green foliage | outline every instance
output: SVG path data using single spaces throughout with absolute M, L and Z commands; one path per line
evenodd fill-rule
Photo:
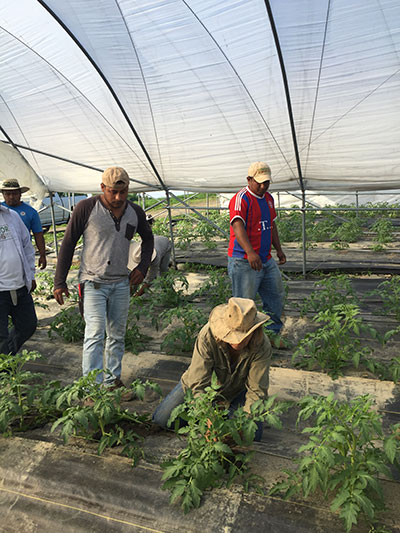
M 53 298 L 54 282 L 54 272 L 43 270 L 45 271 L 40 271 L 36 272 L 35 278 L 37 286 L 34 292 L 35 295 L 44 297 L 47 299 Z
M 349 248 L 349 245 L 347 241 L 336 240 L 331 243 L 330 247 L 336 250 L 343 250 Z
M 359 308 L 353 304 L 341 304 L 320 312 L 313 319 L 316 324 L 324 324 L 314 332 L 307 334 L 299 344 L 293 355 L 296 366 L 309 369 L 320 368 L 324 370 L 335 380 L 343 374 L 342 370 L 351 362 L 356 369 L 362 361 L 370 355 L 373 350 L 369 347 L 361 347 L 361 342 L 358 336 L 361 331 L 367 332 L 375 339 L 378 335 L 375 330 L 362 321 Z
M 253 405 L 251 417 L 240 408 L 234 414 L 234 418 L 228 419 L 228 410 L 217 403 L 219 387 L 215 373 L 213 375 L 211 385 L 205 389 L 205 393 L 195 398 L 189 389 L 185 396 L 185 402 L 173 410 L 169 422 L 175 424 L 175 431 L 187 437 L 187 446 L 176 458 L 161 464 L 164 471 L 162 479 L 164 483 L 162 488 L 171 492 L 170 500 L 171 504 L 179 499 L 181 507 L 186 514 L 191 509 L 200 506 L 203 492 L 208 488 L 224 486 L 230 487 L 236 478 L 240 478 L 247 490 L 252 483 L 258 483 L 263 479 L 251 472 L 249 464 L 253 453 L 242 448 L 249 446 L 253 441 L 258 421 L 264 421 L 276 427 L 281 427 L 279 416 L 288 406 L 274 401 L 273 397 L 265 401 L 260 401 Z M 179 429 L 180 419 L 184 420 L 187 425 Z
M 352 288 L 351 281 L 345 274 L 337 274 L 318 281 L 314 285 L 314 290 L 309 297 L 305 299 L 299 309 L 302 316 L 312 311 L 317 312 L 324 311 L 332 308 L 336 305 L 342 304 L 343 302 L 357 304 L 358 302 L 354 289 Z
M 387 331 L 383 336 L 383 342 L 384 344 L 388 342 L 393 337 L 399 334 L 400 334 L 400 325 L 399 325 L 392 329 Z
M 357 218 L 342 223 L 335 231 L 332 235 L 334 241 L 331 246 L 336 249 L 344 249 L 349 247 L 348 243 L 355 242 L 361 238 L 362 234 L 362 229 L 360 220 Z
M 371 526 L 368 532 L 369 533 L 393 533 L 391 529 L 388 529 L 384 526 Z
M 322 211 L 306 212 L 306 233 L 308 246 L 314 247 L 313 241 L 317 242 L 333 240 L 332 247 L 339 249 L 347 248 L 349 242 L 356 242 L 362 235 L 362 230 L 361 223 L 359 218 L 353 218 L 343 222 L 337 217 L 342 214 L 332 207 L 332 212 L 326 211 Z M 298 242 L 302 240 L 302 215 L 300 210 L 286 213 L 280 212 L 277 222 L 281 242 Z
M 194 224 L 192 220 L 186 217 L 177 221 L 176 225 L 173 227 L 174 233 L 174 238 L 175 246 L 180 249 L 184 250 L 188 249 L 191 243 L 196 240 L 194 229 Z
M 139 299 L 131 296 L 130 303 L 127 321 L 127 325 L 125 337 L 125 349 L 128 350 L 134 354 L 137 354 L 141 351 L 146 347 L 146 343 L 152 338 L 145 334 L 144 334 L 139 330 L 138 321 L 138 315 L 139 315 L 137 306 Z
M 189 285 L 186 277 L 182 272 L 170 269 L 154 280 L 149 288 L 142 297 L 132 297 L 131 304 L 130 317 L 134 316 L 138 319 L 142 316 L 146 316 L 150 318 L 154 327 L 159 328 L 160 316 L 162 308 L 170 309 L 186 305 L 191 297 L 186 293 Z
M 197 216 L 198 220 L 195 226 L 195 240 L 203 241 L 207 248 L 215 248 L 216 244 L 215 239 L 223 237 L 221 233 L 213 226 L 207 221 Z M 207 218 L 227 233 L 229 233 L 229 215 L 226 211 L 221 214 L 217 211 L 210 211 Z
M 400 425 L 392 426 L 390 436 L 384 437 L 381 418 L 377 411 L 372 409 L 373 401 L 368 395 L 357 397 L 352 402 L 338 402 L 332 394 L 327 397 L 307 397 L 298 402 L 301 409 L 298 416 L 298 422 L 312 418 L 312 425 L 303 429 L 302 434 L 310 435 L 308 443 L 300 447 L 298 453 L 302 456 L 296 461 L 298 466 L 296 471 L 285 471 L 287 479 L 273 486 L 271 493 L 282 493 L 286 499 L 299 492 L 306 498 L 319 489 L 325 499 L 331 502 L 330 508 L 332 512 L 338 511 L 345 525 L 346 533 L 357 523 L 360 514 L 364 515 L 368 522 L 372 523 L 377 512 L 384 508 L 383 495 L 379 477 L 383 475 L 392 477 L 388 464 L 392 464 L 399 468 L 400 450 L 400 442 L 395 438 Z
M 374 217 L 371 231 L 376 232 L 375 240 L 376 244 L 371 248 L 375 251 L 380 251 L 384 249 L 385 245 L 393 240 L 393 226 L 389 218 L 399 218 L 399 204 L 389 204 L 385 202 L 367 203 L 364 207 L 377 209 L 377 211 L 366 211 L 348 210 L 348 208 L 354 208 L 354 204 L 350 205 L 326 206 L 324 211 L 306 211 L 306 225 L 307 247 L 314 247 L 313 242 L 332 241 L 331 248 L 342 250 L 349 247 L 349 243 L 358 241 L 371 223 L 370 218 Z M 300 208 L 296 210 L 288 212 L 280 211 L 276 220 L 281 242 L 302 242 L 302 216 Z M 379 207 L 385 208 L 393 207 L 393 211 L 378 211 Z M 345 216 L 346 220 L 342 221 Z
M 116 388 L 102 386 L 96 382 L 96 376 L 102 371 L 94 371 L 82 377 L 66 388 L 57 400 L 57 406 L 63 410 L 63 415 L 52 425 L 52 432 L 61 425 L 61 435 L 66 443 L 73 436 L 78 436 L 88 440 L 98 442 L 98 453 L 101 454 L 107 448 L 122 446 L 122 455 L 129 456 L 135 465 L 141 454 L 139 446 L 140 436 L 132 430 L 132 426 L 139 426 L 146 427 L 151 422 L 148 415 L 129 411 L 121 407 L 121 401 L 128 390 L 122 387 Z M 146 388 L 162 394 L 158 385 L 147 380 L 144 382 L 138 379 L 133 382 L 129 388 L 139 399 L 143 399 Z
M 150 307 L 163 307 L 170 308 L 182 305 L 187 301 L 186 291 L 187 291 L 189 285 L 187 279 L 183 273 L 174 269 L 170 269 L 154 280 L 148 292 L 148 299 L 151 303 Z
M 174 223 L 173 230 L 175 246 L 183 250 L 188 249 L 191 243 L 195 241 L 200 241 L 204 243 L 207 248 L 215 248 L 218 240 L 223 239 L 223 233 L 213 226 L 209 221 L 213 223 L 223 231 L 229 233 L 229 217 L 226 211 L 221 214 L 215 210 L 211 210 L 206 217 L 208 221 L 196 214 L 184 215 L 174 218 Z M 158 220 L 153 223 L 153 230 L 155 234 L 164 235 L 170 238 L 168 223 L 168 219 L 162 221 Z
M 7 437 L 15 431 L 23 431 L 41 424 L 56 417 L 59 411 L 55 405 L 61 390 L 59 382 L 55 381 L 46 384 L 42 384 L 42 375 L 23 369 L 27 362 L 34 361 L 42 356 L 37 352 L 30 352 L 24 350 L 16 355 L 0 354 L 0 432 Z
M 378 285 L 377 289 L 369 293 L 370 296 L 379 296 L 382 301 L 383 310 L 384 314 L 394 314 L 396 319 L 400 321 L 400 275 L 394 275 L 388 280 L 384 281 Z
M 152 227 L 153 232 L 155 235 L 159 235 L 164 236 L 170 238 L 170 235 L 169 222 L 167 217 L 162 218 L 164 219 L 159 218 L 155 219 L 154 220 Z
M 279 212 L 279 216 L 276 220 L 276 224 L 278 229 L 280 240 L 282 243 L 293 242 L 299 242 L 302 238 L 302 215 L 300 211 L 292 211 L 285 213 L 283 212 Z
M 125 349 L 129 351 L 134 354 L 137 354 L 145 348 L 147 343 L 151 338 L 147 335 L 140 332 L 137 322 L 134 322 L 128 315 L 128 322 L 125 337 Z
M 372 231 L 376 232 L 376 235 L 373 240 L 378 244 L 373 245 L 372 248 L 373 251 L 382 251 L 388 243 L 393 241 L 393 236 L 394 228 L 392 222 L 387 218 L 381 217 L 383 218 L 378 219 L 372 227 Z
M 84 335 L 85 324 L 83 319 L 76 306 L 65 307 L 60 313 L 58 313 L 50 325 L 50 329 L 48 334 L 51 339 L 55 333 L 56 333 L 68 342 L 76 342 L 83 339 Z
M 217 270 L 221 270 L 217 267 L 212 265 L 197 263 L 185 262 L 187 263 L 183 263 L 183 270 L 191 272 L 202 272 L 204 271 L 209 272 Z
M 326 212 L 319 212 L 315 218 L 314 223 L 307 226 L 307 239 L 309 239 L 318 242 L 327 241 L 331 240 L 338 226 L 338 220 L 332 213 Z
M 218 270 L 210 270 L 208 280 L 198 289 L 193 293 L 193 297 L 206 296 L 212 308 L 220 304 L 226 303 L 232 295 L 232 288 L 230 279 L 225 270 L 218 269 Z
M 44 233 L 44 236 L 45 244 L 48 245 L 52 246 L 54 243 L 54 236 L 53 231 L 49 231 L 49 232 Z M 65 232 L 64 230 L 57 230 L 57 238 L 59 243 L 61 242 L 64 236 Z
M 377 361 L 373 359 L 368 358 L 364 358 L 363 361 L 364 366 L 371 372 L 378 377 L 383 380 L 391 380 L 397 383 L 400 379 L 400 357 L 396 357 L 387 362 L 383 362 Z
M 190 303 L 183 307 L 178 307 L 163 311 L 160 316 L 165 326 L 176 320 L 180 323 L 165 335 L 164 339 L 160 348 L 170 354 L 188 352 L 192 351 L 196 340 L 197 334 L 207 321 L 208 317 L 202 310 L 195 307 Z

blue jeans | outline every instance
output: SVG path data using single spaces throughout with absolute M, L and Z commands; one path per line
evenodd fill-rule
M 82 363 L 83 375 L 87 375 L 91 370 L 107 368 L 113 374 L 105 376 L 104 383 L 108 386 L 121 376 L 121 364 L 125 348 L 125 341 L 126 327 L 130 298 L 129 278 L 123 281 L 109 284 L 100 284 L 89 281 L 84 282 L 84 293 L 83 304 L 85 324 L 85 333 L 83 345 L 83 356 Z M 101 383 L 103 379 L 103 374 L 99 373 L 96 380 Z M 105 355 L 105 367 L 103 367 L 103 350 Z M 104 348 L 104 339 L 106 334 L 105 349 Z
M 13 305 L 11 298 L 10 291 L 0 291 L 0 353 L 15 355 L 23 344 L 32 336 L 36 329 L 37 325 L 37 318 L 32 297 L 25 286 L 16 291 L 17 295 L 17 304 Z M 13 325 L 10 331 L 8 329 L 8 318 L 10 315 Z
M 284 288 L 280 271 L 274 259 L 272 258 L 262 265 L 262 269 L 259 271 L 252 269 L 247 259 L 228 257 L 228 274 L 231 280 L 233 297 L 240 297 L 255 300 L 256 294 L 260 295 L 263 306 L 263 311 L 270 316 L 272 323 L 267 325 L 267 328 L 278 334 L 283 326 L 281 319 L 284 303 Z
M 168 420 L 174 408 L 183 403 L 185 395 L 182 386 L 181 381 L 179 381 L 172 391 L 167 395 L 154 412 L 152 418 L 154 423 L 164 428 L 168 428 Z M 229 418 L 233 417 L 233 413 L 238 407 L 243 406 L 245 402 L 246 392 L 242 390 L 232 401 L 229 408 Z M 262 422 L 257 422 L 257 428 L 254 439 L 257 443 L 261 440 L 263 431 L 263 426 Z M 181 426 L 185 425 L 185 421 L 182 421 Z

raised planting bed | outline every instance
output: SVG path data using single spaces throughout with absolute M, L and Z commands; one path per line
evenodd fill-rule
M 299 492 L 286 502 L 280 493 L 270 494 L 269 489 L 286 478 L 283 470 L 295 470 L 299 447 L 308 443 L 309 435 L 303 429 L 316 427 L 316 416 L 296 422 L 302 405 L 297 403 L 280 415 L 283 429 L 276 429 L 266 422 L 262 442 L 251 445 L 254 454 L 249 464 L 252 471 L 262 476 L 261 493 L 245 492 L 240 483 L 202 491 L 199 507 L 183 514 L 179 497 L 173 505 L 169 504 L 170 491 L 162 490 L 164 469 L 160 466 L 166 460 L 173 460 L 186 447 L 186 439 L 146 424 L 139 430 L 132 421 L 130 428 L 139 435 L 140 458 L 136 467 L 132 468 L 132 459 L 122 455 L 123 446 L 117 444 L 107 448 L 98 456 L 99 443 L 81 436 L 71 436 L 64 445 L 61 424 L 51 432 L 54 420 L 21 433 L 14 425 L 9 438 L 0 438 L 1 507 L 5 531 L 15 531 L 15 523 L 29 531 L 52 531 L 60 527 L 72 531 L 228 531 L 315 532 L 345 531 L 344 520 L 329 509 L 335 494 L 325 498 L 319 489 L 306 497 Z M 310 395 L 326 396 L 333 392 L 333 398 L 351 406 L 360 396 L 368 394 L 376 400 L 371 410 L 381 419 L 384 439 L 389 437 L 392 425 L 400 422 L 399 385 L 388 379 L 382 380 L 361 363 L 357 369 L 350 360 L 338 368 L 343 375 L 333 379 L 316 362 L 310 369 L 297 368 L 293 355 L 305 335 L 317 330 L 320 325 L 313 321 L 320 311 L 315 307 L 321 300 L 326 303 L 326 293 L 339 294 L 340 303 L 351 301 L 352 291 L 357 295 L 360 311 L 356 315 L 382 336 L 395 329 L 399 322 L 395 310 L 384 309 L 382 296 L 372 292 L 389 279 L 385 277 L 354 277 L 346 281 L 338 277 L 328 286 L 325 278 L 289 281 L 283 337 L 289 345 L 283 350 L 274 349 L 270 378 L 270 392 L 282 400 L 300 401 Z M 157 383 L 164 394 L 170 391 L 190 362 L 189 340 L 193 342 L 197 330 L 219 298 L 224 302 L 230 296 L 224 270 L 214 273 L 183 273 L 190 283 L 188 287 L 179 272 L 171 277 L 175 292 L 168 283 L 162 295 L 160 287 L 140 301 L 133 300 L 129 328 L 137 327 L 140 334 L 131 335 L 131 348 L 124 356 L 122 378 L 127 385 L 139 378 Z M 59 379 L 61 387 L 67 386 L 81 375 L 81 341 L 67 342 L 61 337 L 64 329 L 50 329 L 61 308 L 43 294 L 40 301 L 49 305 L 48 310 L 38 307 L 39 329 L 25 346 L 29 350 L 38 350 L 44 357 L 27 362 L 26 370 L 44 373 L 44 381 Z M 361 512 L 352 530 L 356 532 L 400 531 L 398 505 L 400 486 L 397 471 L 393 470 L 394 481 L 387 475 L 379 475 L 387 510 L 374 515 L 374 531 Z M 361 341 L 357 348 L 374 347 L 371 359 L 384 364 L 397 356 L 400 338 L 396 333 L 384 344 L 367 331 L 351 331 L 349 338 Z M 140 415 L 151 414 L 159 401 L 156 391 L 148 388 L 143 399 L 121 404 L 122 408 Z M 372 442 L 379 441 L 368 422 Z M 185 325 L 183 317 L 191 315 L 193 321 Z M 179 308 L 185 309 L 185 313 L 165 312 Z

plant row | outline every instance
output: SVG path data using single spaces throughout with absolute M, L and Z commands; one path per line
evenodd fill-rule
M 349 278 L 341 274 L 331 276 L 316 282 L 313 291 L 297 308 L 301 316 L 309 315 L 316 329 L 305 336 L 294 349 L 293 358 L 295 365 L 309 370 L 320 369 L 336 379 L 350 366 L 357 368 L 361 366 L 381 379 L 388 379 L 397 382 L 400 378 L 400 357 L 395 357 L 386 363 L 375 360 L 373 346 L 379 343 L 382 347 L 400 333 L 400 324 L 380 334 L 362 318 L 359 299 L 353 289 Z M 147 317 L 155 329 L 168 327 L 163 336 L 161 349 L 167 353 L 176 354 L 191 354 L 196 337 L 202 326 L 207 322 L 209 311 L 215 306 L 226 302 L 232 294 L 229 276 L 217 269 L 209 269 L 207 280 L 193 294 L 188 294 L 188 280 L 182 272 L 171 270 L 155 280 L 147 294 L 140 298 L 132 297 L 125 340 L 127 349 L 136 354 L 143 350 L 150 339 L 139 327 L 141 317 Z M 81 340 L 84 334 L 84 322 L 76 307 L 77 293 L 72 291 L 72 305 L 62 310 L 51 323 L 49 335 L 58 334 L 70 343 Z M 381 303 L 381 312 L 400 322 L 400 276 L 393 276 L 380 284 L 377 289 L 367 294 L 367 298 L 377 297 Z M 42 285 L 39 280 L 38 285 L 40 291 Z
M 326 207 L 324 211 L 315 210 L 306 212 L 306 225 L 307 247 L 314 247 L 317 242 L 331 242 L 331 247 L 335 249 L 344 249 L 349 247 L 349 243 L 358 242 L 364 235 L 369 235 L 373 242 L 371 249 L 376 252 L 384 250 L 395 238 L 396 227 L 392 221 L 396 218 L 400 218 L 400 204 L 389 204 L 384 202 L 374 204 L 370 203 L 363 206 L 377 211 L 366 211 L 346 210 L 346 206 Z M 192 242 L 201 242 L 209 248 L 215 248 L 219 240 L 229 233 L 229 215 L 227 211 L 211 211 L 207 217 L 211 222 L 211 224 L 195 213 L 189 215 L 178 217 L 174 220 L 173 232 L 175 247 L 187 250 Z M 280 211 L 276 220 L 281 242 L 302 242 L 302 212 L 293 206 L 294 211 Z M 157 220 L 154 224 L 154 233 L 170 237 L 170 232 L 167 218 Z M 222 231 L 218 231 L 212 224 L 216 224 Z
M 381 476 L 392 478 L 392 468 L 400 470 L 400 424 L 393 425 L 384 433 L 381 415 L 374 408 L 372 399 L 367 396 L 356 397 L 352 402 L 338 402 L 331 394 L 327 397 L 305 397 L 296 404 L 280 402 L 274 397 L 253 403 L 250 415 L 240 408 L 231 415 L 218 399 L 218 383 L 215 373 L 204 394 L 194 397 L 191 391 L 187 391 L 184 403 L 173 410 L 170 421 L 177 435 L 185 440 L 185 447 L 177 456 L 163 463 L 162 489 L 170 491 L 170 503 L 179 503 L 184 512 L 201 505 L 204 490 L 231 486 L 233 482 L 241 481 L 245 490 L 255 489 L 262 494 L 281 494 L 285 499 L 299 493 L 304 499 L 315 493 L 321 495 L 330 505 L 331 511 L 339 513 L 347 533 L 363 518 L 375 532 L 376 514 L 386 508 Z M 111 389 L 97 384 L 98 370 L 63 388 L 58 382 L 43 383 L 41 375 L 32 373 L 24 369 L 25 364 L 40 357 L 39 353 L 24 351 L 14 357 L 0 354 L 0 432 L 5 436 L 51 422 L 53 431 L 59 431 L 66 444 L 71 437 L 79 437 L 97 443 L 99 455 L 107 449 L 116 448 L 120 454 L 131 457 L 133 467 L 143 455 L 141 444 L 150 424 L 150 415 L 129 411 L 120 406 L 124 389 Z M 282 428 L 281 416 L 290 408 L 298 409 L 297 424 L 311 422 L 301 432 L 310 438 L 298 451 L 295 468 L 284 471 L 284 478 L 268 489 L 262 477 L 252 471 L 251 460 L 255 452 L 249 448 L 253 441 L 258 421 L 278 429 Z M 147 388 L 160 394 L 159 386 L 149 381 L 134 380 L 129 389 L 142 401 Z

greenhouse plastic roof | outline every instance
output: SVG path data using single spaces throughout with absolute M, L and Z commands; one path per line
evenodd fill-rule
M 236 191 L 244 184 L 249 163 L 262 159 L 273 168 L 273 190 L 379 190 L 400 188 L 400 2 L 396 0 L 95 0 L 0 0 L 0 125 L 0 139 L 17 147 L 32 168 L 51 191 L 97 192 L 101 180 L 99 171 L 113 164 L 128 169 L 134 191 L 150 191 L 164 188 L 199 191 Z M 4 151 L 0 149 L 0 174 L 7 174 Z

